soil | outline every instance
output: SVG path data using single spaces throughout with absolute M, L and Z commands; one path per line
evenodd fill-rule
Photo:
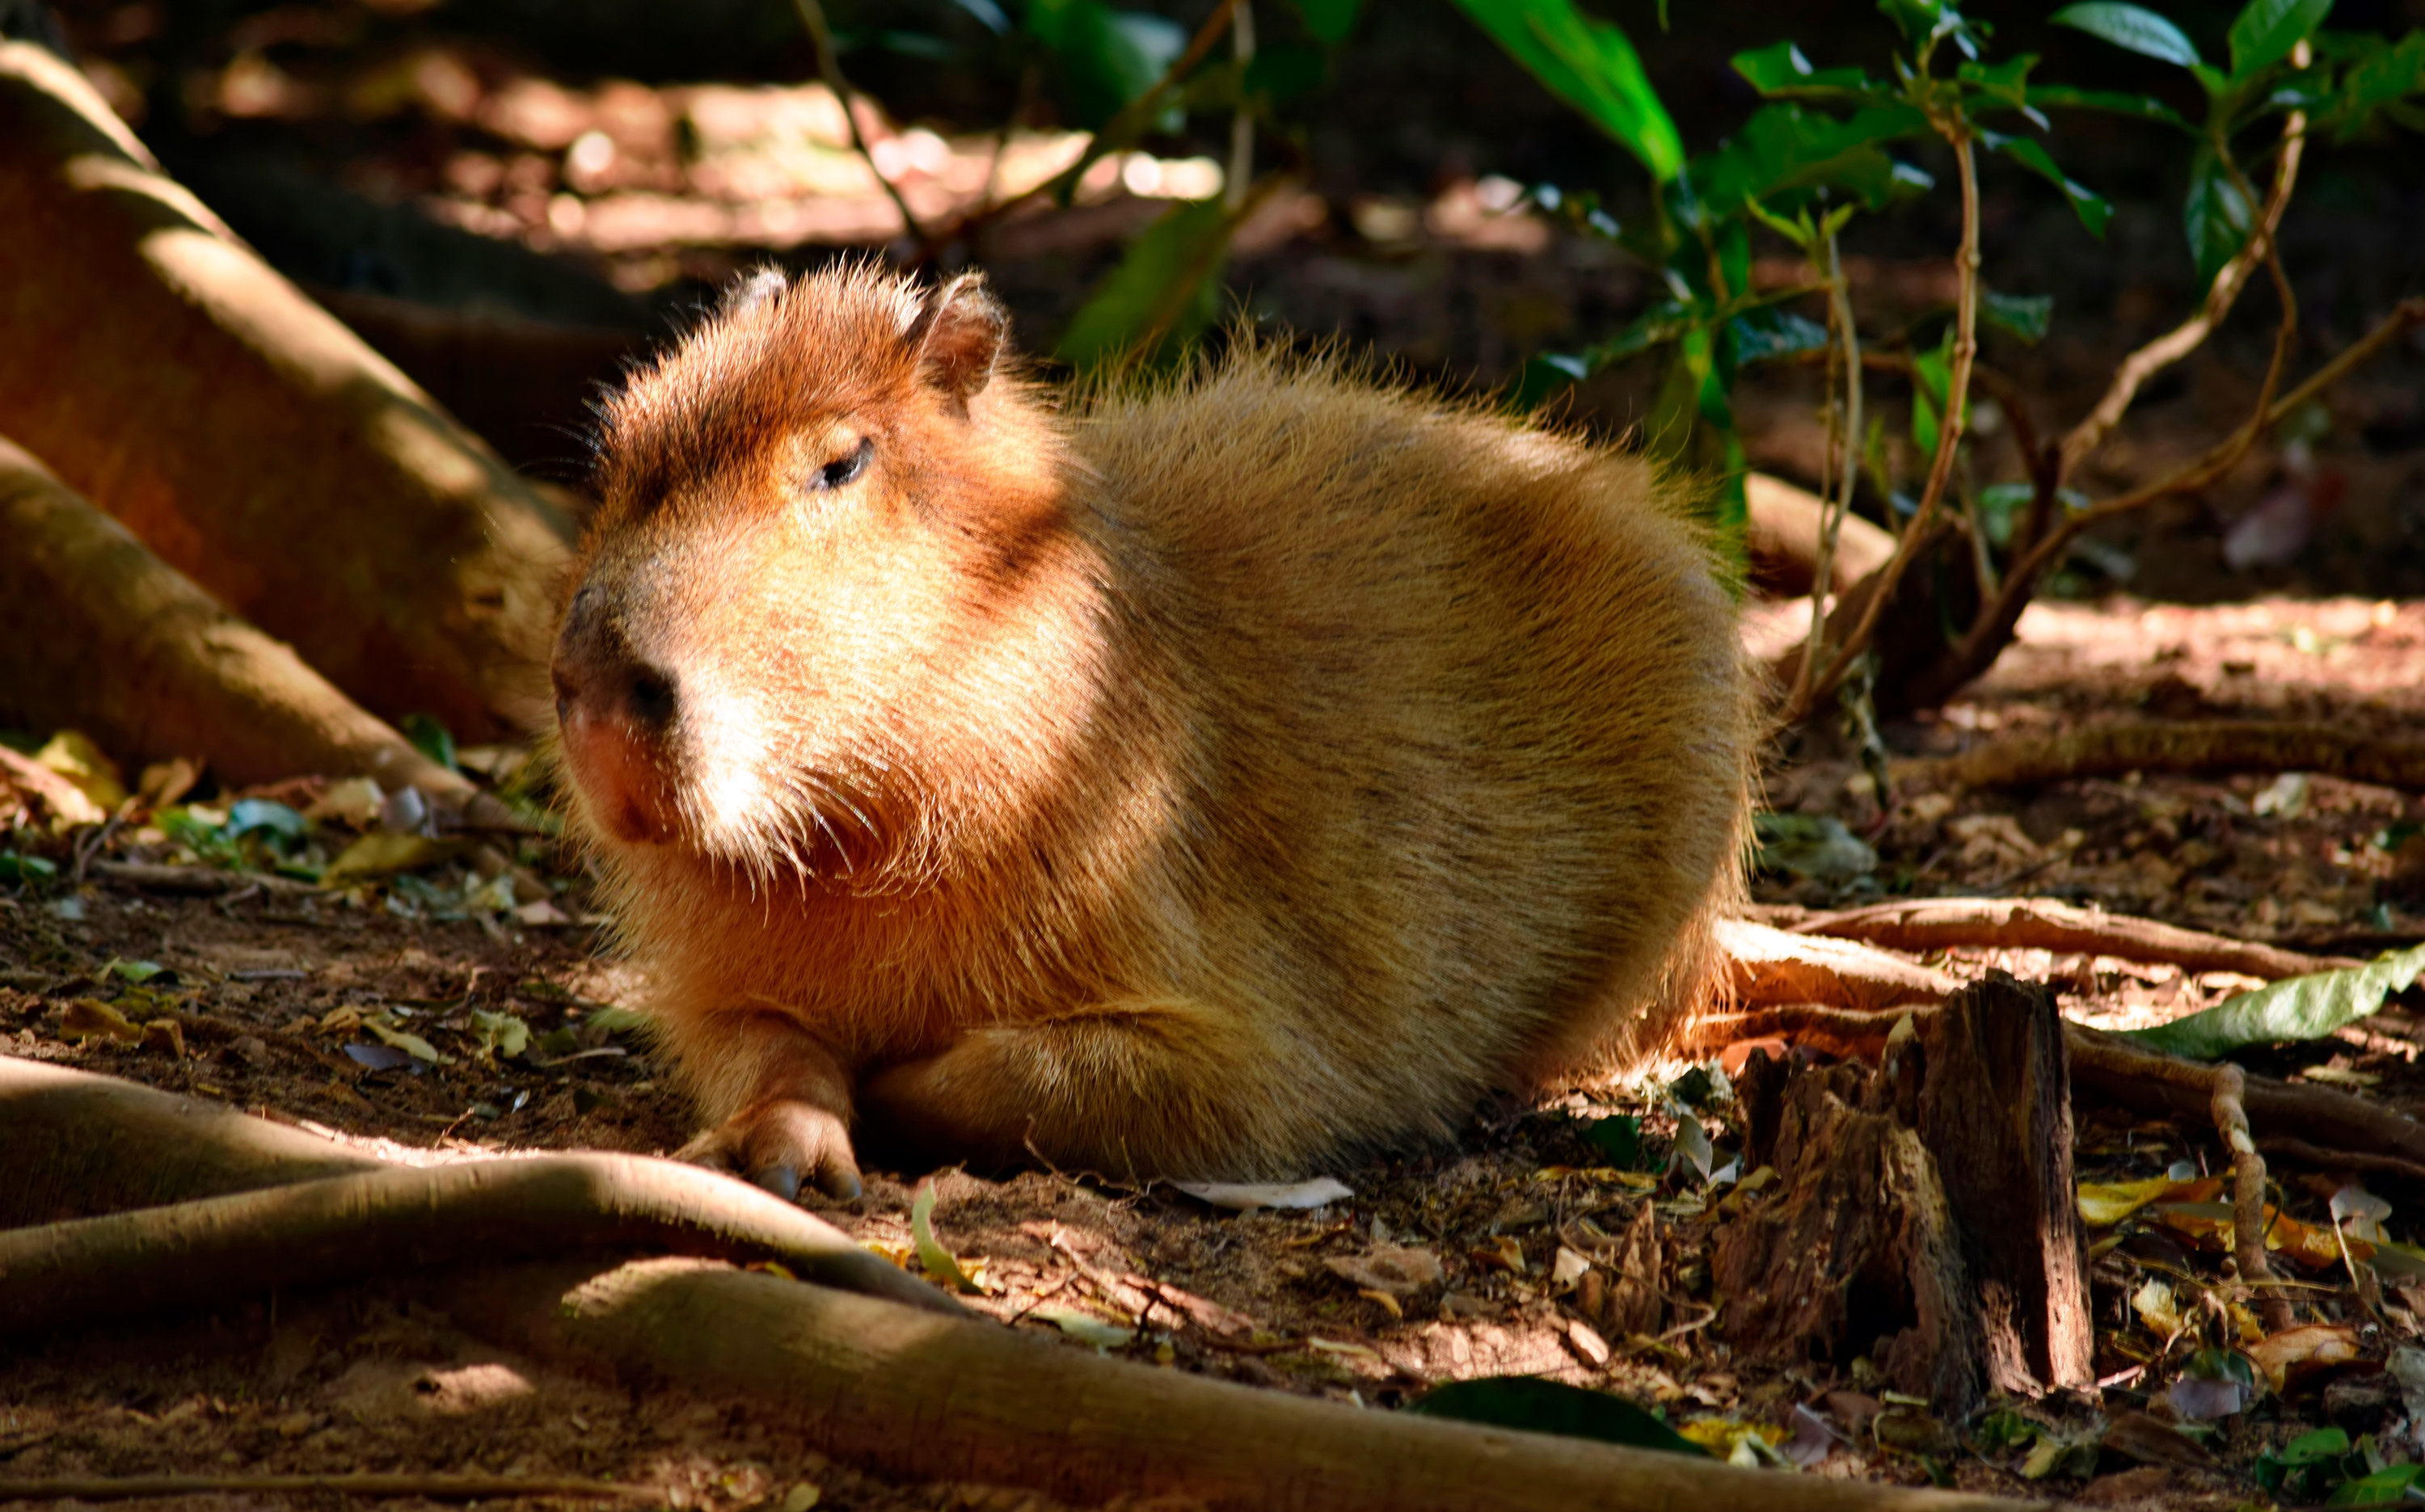
M 2356 1329 L 2357 1353 L 2223 1421 L 2207 1462 L 2096 1423 L 2136 1423 L 2204 1345 L 2235 1341 L 2222 1258 L 2149 1224 L 2092 1232 L 2100 1392 L 2024 1409 L 2092 1446 L 2047 1482 L 2022 1479 L 2019 1450 L 1946 1455 L 1893 1449 L 1871 1426 L 1883 1391 L 1865 1357 L 1780 1365 L 1735 1357 L 1710 1326 L 1707 1250 L 1730 1197 L 1676 1151 L 1681 1118 L 1708 1127 L 1720 1169 L 1742 1136 L 1722 1064 L 1492 1102 L 1453 1146 L 1339 1173 L 1354 1194 L 1313 1210 L 1233 1213 L 1087 1172 L 935 1173 L 937 1235 L 985 1285 L 972 1304 L 1011 1325 L 1150 1362 L 1389 1409 L 1452 1378 L 1533 1374 L 1625 1395 L 1728 1448 L 1751 1424 L 1792 1448 L 1799 1406 L 1828 1424 L 1810 1473 L 2178 1506 L 2248 1502 L 2262 1454 L 2327 1422 L 2369 1431 L 2391 1460 L 2425 1454 L 2382 1361 L 2425 1333 L 2425 1296 L 2359 1297 L 2341 1268 L 2305 1276 L 2302 1316 Z M 616 958 L 577 859 L 545 839 L 316 895 L 267 888 L 182 898 L 104 877 L 103 861 L 325 864 L 355 837 L 338 818 L 275 854 L 258 837 L 215 851 L 140 806 L 106 833 L 16 831 L 7 848 L 56 872 L 0 885 L 0 1052 L 77 1066 L 257 1111 L 396 1158 L 450 1159 L 539 1148 L 669 1152 L 692 1124 L 632 1019 L 647 990 Z M 562 83 L 586 126 L 616 101 L 646 117 L 654 88 L 546 69 L 522 40 L 452 36 L 409 7 L 288 6 L 207 35 L 143 5 L 68 7 L 71 37 L 103 86 L 239 230 L 311 286 L 607 334 L 502 422 L 466 373 L 416 373 L 519 459 L 558 476 L 587 382 L 752 258 L 807 264 L 862 243 L 865 206 L 836 195 L 791 242 L 675 235 L 683 206 L 715 199 L 693 183 L 576 178 L 565 153 L 480 127 L 480 104 L 520 79 Z M 1041 1507 L 1023 1491 L 882 1483 L 825 1460 L 764 1409 L 578 1380 L 499 1353 L 454 1329 L 408 1278 L 368 1278 L 342 1291 L 16 1345 L 0 1357 L 0 1479 L 156 1472 L 481 1472 L 614 1478 L 678 1507 Z M 2406 349 L 2331 399 L 2309 450 L 2339 483 L 2272 562 L 2227 566 L 2220 531 L 2291 477 L 2274 438 L 2211 492 L 2109 532 L 2022 620 L 2018 645 L 1953 704 L 1884 733 L 1899 756 L 2113 719 L 2266 716 L 2397 734 L 2425 712 L 2424 556 L 2417 351 Z M 2425 814 L 2412 795 L 2322 778 L 2129 776 L 2015 792 L 1878 796 L 1857 760 L 1815 739 L 1767 774 L 1771 809 L 1837 817 L 1877 849 L 1876 867 L 1838 881 L 1763 874 L 1759 901 L 1776 917 L 1901 895 L 2049 896 L 2328 954 L 2425 940 Z M 1353 122 L 1382 96 L 1351 75 L 1304 191 L 1282 197 L 1243 241 L 1234 277 L 1252 310 L 1373 346 L 1415 374 L 1456 385 L 1502 382 L 1532 350 L 1612 330 L 1648 289 L 1604 244 L 1487 212 L 1475 173 L 1582 174 L 1609 165 L 1524 135 L 1553 129 L 1528 104 L 1490 130 L 1359 145 Z M 2112 260 L 2085 258 L 2066 212 L 1999 190 L 1990 247 L 2082 316 L 2044 347 L 1989 346 L 2054 420 L 2083 412 L 2120 354 L 2187 309 L 2170 205 L 2124 203 Z M 1160 201 L 1115 191 L 1067 214 L 1004 225 L 985 262 L 1030 333 L 1053 331 Z M 2335 341 L 2358 329 L 2419 201 L 2361 153 L 2291 252 Z M 2255 390 L 2269 310 L 2153 391 L 2090 481 L 2101 491 L 2148 478 L 2234 424 Z M 2176 1017 L 2254 984 L 2249 979 L 2041 951 L 1958 950 L 1935 964 L 2053 982 L 2072 1016 L 2114 1027 Z M 2246 1066 L 2425 1108 L 2425 1021 L 2415 994 L 2334 1038 L 2242 1058 Z M 1854 268 L 1865 322 L 1905 326 L 1942 308 L 1942 226 L 1883 230 Z M 2112 1182 L 2228 1163 L 2212 1133 L 2081 1110 L 2080 1176 Z M 1811 482 L 1822 440 L 1808 375 L 1777 374 L 1741 399 L 1753 464 Z M 916 1172 L 873 1172 L 864 1200 L 824 1214 L 907 1265 Z M 1617 372 L 1578 392 L 1575 419 L 1616 430 L 1647 410 L 1647 376 Z M 645 207 L 662 222 L 612 246 L 575 234 L 562 200 Z M 2319 1224 L 2348 1172 L 2275 1166 L 2291 1215 Z M 2391 1237 L 2416 1239 L 2425 1187 L 2372 1175 Z M 922 104 L 959 156 L 985 150 L 975 106 L 937 98 Z M 1408 1247 L 1437 1259 L 1440 1279 L 1407 1286 L 1371 1268 L 1376 1252 Z M 380 78 L 407 103 L 377 116 L 333 111 L 334 90 Z M 1660 1295 L 1618 1326 L 1607 1298 L 1620 1266 Z M 182 1496 L 181 1507 L 334 1504 L 326 1495 Z M 1466 114 L 1528 95 L 1485 62 Z M 223 833 L 237 793 L 188 795 L 188 822 Z M 2132 1303 L 2155 1279 L 2181 1297 L 2176 1329 Z M 1478 54 L 1436 16 L 1410 30 Z M 2112 168 L 2135 183 L 2155 173 L 2122 151 Z M 255 795 L 307 808 L 320 787 Z M 483 752 L 482 770 L 510 772 L 520 753 Z

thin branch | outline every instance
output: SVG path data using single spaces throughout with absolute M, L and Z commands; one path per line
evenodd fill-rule
M 1254 117 L 1242 86 L 1231 124 L 1230 149 L 1225 182 L 1225 201 L 1233 214 L 1244 202 L 1253 177 Z M 1256 42 L 1252 5 L 1244 1 L 1235 8 L 1232 28 L 1233 55 L 1242 69 L 1255 58 Z
M 2305 114 L 2292 111 L 2287 118 L 2275 174 L 2260 220 L 2249 241 L 2217 276 L 2199 312 L 2180 326 L 2130 354 L 2096 407 L 2062 439 L 2058 481 L 2068 478 L 2080 463 L 2101 444 L 2147 381 L 2200 345 L 2226 317 L 2258 263 L 2272 254 L 2276 230 L 2295 185 L 2304 150 Z
M 1833 559 L 1843 521 L 1850 514 L 1859 471 L 1863 398 L 1863 355 L 1836 236 L 1831 230 L 1825 238 L 1830 326 L 1839 340 L 1830 345 L 1828 413 L 1831 434 L 1827 463 L 1839 472 L 1823 482 L 1823 518 L 1812 587 L 1811 623 L 1804 654 L 1798 666 L 1791 700 L 1794 707 L 1807 707 L 1811 675 L 1825 648 L 1827 586 L 1832 581 Z M 1833 395 L 1839 357 L 1848 391 L 1840 411 Z M 1834 484 L 1837 499 L 1826 499 L 1828 484 Z
M 795 8 L 811 38 L 821 78 L 841 103 L 854 147 L 901 215 L 907 233 L 923 245 L 928 235 L 899 188 L 877 166 L 858 120 L 854 92 L 841 71 L 838 56 L 820 0 L 794 0 Z
M 1143 134 L 1170 92 L 1201 62 L 1230 25 L 1242 0 L 1223 0 L 1190 39 L 1188 46 L 1149 90 L 1120 109 L 1090 139 L 1086 149 L 1067 170 L 1004 199 L 983 206 L 926 237 L 919 257 L 923 261 L 951 243 L 1041 197 L 1057 197 L 1075 186 L 1085 171 L 1108 153 L 1123 149 Z
M 1964 432 L 1971 372 L 1977 350 L 1976 323 L 1980 261 L 1980 208 L 1973 142 L 1961 123 L 1949 120 L 1938 125 L 1953 147 L 1957 159 L 1964 208 L 1962 240 L 1954 259 L 1957 280 L 1956 330 L 1936 451 L 1923 495 L 1912 519 L 1906 525 L 1895 555 L 1875 574 L 1876 583 L 1825 672 L 1805 687 L 1803 695 L 1788 705 L 1779 725 L 1794 724 L 1838 688 L 1874 633 L 1877 621 L 1899 581 L 1925 541 L 1951 477 L 1955 453 Z

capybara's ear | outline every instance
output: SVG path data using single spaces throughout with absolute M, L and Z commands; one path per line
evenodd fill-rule
M 918 358 L 920 376 L 957 406 L 963 406 L 988 383 L 1007 333 L 1008 314 L 986 288 L 981 274 L 962 274 L 930 294 L 905 336 Z
M 783 292 L 788 286 L 788 278 L 780 268 L 766 264 L 733 279 L 727 287 L 718 311 L 725 316 L 737 315 L 757 308 Z

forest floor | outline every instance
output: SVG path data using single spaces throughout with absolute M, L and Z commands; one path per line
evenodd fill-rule
M 1894 1407 L 1861 1360 L 1789 1368 L 1732 1357 L 1712 1328 L 1707 1254 L 1711 1230 L 1743 1201 L 1672 1153 L 1680 1111 L 1707 1126 L 1722 1170 L 1742 1128 L 1716 1064 L 1486 1106 L 1453 1149 L 1340 1172 L 1352 1195 L 1309 1210 L 1217 1211 L 1174 1190 L 1084 1173 L 937 1174 L 936 1233 L 986 1287 L 972 1302 L 1009 1325 L 1145 1361 L 1389 1409 L 1457 1377 L 1531 1374 L 1599 1388 L 1660 1409 L 1724 1452 L 1754 1429 L 1819 1473 L 2032 1491 L 2010 1453 L 1895 1451 L 1871 1420 Z M 159 820 L 89 850 L 82 886 L 64 850 L 57 876 L 0 899 L 0 1051 L 106 1073 L 251 1109 L 396 1158 L 430 1160 L 544 1148 L 666 1152 L 687 1136 L 689 1117 L 645 1042 L 610 1011 L 645 1004 L 645 991 L 605 947 L 578 868 L 551 844 L 528 843 L 515 862 L 546 886 L 546 907 L 511 903 L 476 857 L 334 893 L 179 898 L 92 877 L 99 862 L 180 859 Z M 0 1474 L 436 1470 L 612 1476 L 694 1506 L 1019 1506 L 1021 1494 L 875 1483 L 822 1460 L 763 1409 L 570 1380 L 485 1348 L 393 1287 L 376 1286 L 53 1341 L 0 1362 Z M 1809 762 L 1772 778 L 1773 807 L 1838 817 L 1876 845 L 1876 869 L 1836 883 L 1764 876 L 1758 890 L 1771 917 L 1891 894 L 2056 897 L 2331 954 L 2425 939 L 2425 878 L 2406 795 L 2327 778 L 2201 781 L 2155 775 L 1876 804 L 1855 764 Z M 2036 607 L 1996 673 L 1929 722 L 1890 730 L 1897 755 L 1945 754 L 1996 731 L 2054 732 L 2112 717 L 2287 713 L 2345 727 L 2413 725 L 2425 711 L 2425 605 L 2278 599 L 2192 609 L 2121 599 Z M 2052 1485 L 2091 1499 L 2228 1506 L 2249 1499 L 2261 1456 L 2335 1420 L 2414 1457 L 2415 1419 L 2382 1371 L 2389 1349 L 2425 1335 L 2425 1294 L 2359 1302 L 2337 1265 L 2302 1277 L 2309 1319 L 2346 1325 L 2356 1346 L 2224 1424 L 2205 1448 L 2113 1433 Z M 2091 1231 L 2100 1395 L 2024 1405 L 2034 1419 L 2077 1435 L 2144 1410 L 2227 1321 L 2220 1257 L 2158 1221 Z M 1957 950 L 1935 963 L 1968 978 L 1998 967 L 2057 986 L 2067 1015 L 2113 1027 L 2176 1017 L 2255 984 L 2252 979 L 2042 951 Z M 2425 1017 L 2399 1004 L 2329 1040 L 2247 1058 L 2249 1067 L 2425 1108 Z M 2080 1177 L 2113 1183 L 2224 1164 L 2211 1133 L 2080 1110 Z M 821 1211 L 864 1242 L 908 1264 L 914 1172 L 873 1173 L 863 1201 Z M 2276 1162 L 2289 1214 L 2317 1223 L 2353 1175 Z M 2425 1187 L 2375 1177 L 2389 1236 L 2412 1235 Z M 1613 1324 L 1616 1276 L 1655 1277 L 1657 1297 Z M 111 1024 L 176 1023 L 183 1042 L 121 1043 Z M 288 859 L 309 863 L 351 838 L 331 816 Z M 218 819 L 225 804 L 186 806 L 172 831 Z M 290 787 L 267 798 L 309 809 L 315 794 Z
M 1453 1148 L 1336 1173 L 1351 1192 L 1314 1208 L 1233 1212 L 1096 1173 L 935 1174 L 937 1234 L 984 1286 L 973 1307 L 1075 1347 L 1389 1410 L 1452 1378 L 1543 1375 L 1650 1406 L 1724 1456 L 1753 1436 L 1808 1474 L 2211 1507 L 2324 1491 L 2334 1475 L 2283 1452 L 2302 1432 L 2337 1424 L 2393 1459 L 2425 1458 L 2425 1403 L 2386 1362 L 2425 1337 L 2425 1292 L 2359 1293 L 2337 1261 L 2302 1274 L 2302 1316 L 2328 1330 L 2274 1391 L 2189 1436 L 2146 1425 L 2181 1409 L 2172 1387 L 2243 1327 L 2211 1235 L 2141 1214 L 2090 1233 L 2098 1392 L 2017 1406 L 2078 1450 L 2027 1479 L 2029 1453 L 1890 1399 L 1865 1359 L 1788 1365 L 1733 1357 L 1712 1321 L 1710 1235 L 1753 1196 L 1719 1178 L 1743 1134 L 1724 1061 L 1485 1106 Z M 802 266 L 891 230 L 807 90 L 690 91 L 550 73 L 513 46 L 410 30 L 334 1 L 277 8 L 199 44 L 159 5 L 68 5 L 71 37 L 103 91 L 237 231 L 519 462 L 577 484 L 564 457 L 592 386 L 719 280 L 762 256 Z M 139 803 L 127 824 L 0 851 L 0 1049 L 233 1105 L 403 1161 L 574 1148 L 666 1153 L 690 1135 L 691 1118 L 634 1024 L 646 986 L 615 959 L 577 858 L 546 840 L 444 854 L 322 892 L 258 878 L 201 897 L 158 889 L 112 863 L 326 867 L 377 820 L 329 784 Z M 880 1482 L 822 1458 L 767 1409 L 572 1378 L 483 1345 L 391 1278 L 338 1292 L 55 1339 L 0 1355 L 0 1477 L 415 1471 L 609 1477 L 689 1507 L 1043 1507 L 1024 1491 Z M 2425 424 L 2411 347 L 2307 417 L 2298 466 L 2276 437 L 2209 493 L 2099 536 L 1988 676 L 1938 712 L 1884 732 L 1895 756 L 1946 755 L 1984 740 L 2134 719 L 2288 718 L 2387 736 L 2425 718 L 2425 563 L 2415 548 Z M 2409 794 L 2318 776 L 2089 779 L 2026 791 L 1877 795 L 1855 760 L 1805 754 L 1767 774 L 1767 807 L 1837 819 L 1875 848 L 1876 865 L 1828 880 L 1762 875 L 1756 895 L 1772 920 L 1903 896 L 2050 897 L 2332 956 L 2425 941 L 2425 811 Z M 1364 161 L 1279 196 L 1241 239 L 1230 280 L 1247 313 L 1344 338 L 1449 385 L 1502 383 L 1532 350 L 1604 337 L 1649 291 L 1608 247 L 1506 214 L 1489 141 L 1441 144 L 1360 125 L 1399 113 L 1401 42 L 1376 38 L 1343 133 L 1424 163 L 1424 180 Z M 2175 211 L 2126 199 L 2105 253 L 2088 258 L 2067 211 L 1990 184 L 1991 279 L 2058 296 L 2057 337 L 2028 350 L 1993 336 L 1988 354 L 2057 414 L 2083 413 L 2117 358 L 2184 310 Z M 1163 206 L 1156 165 L 1065 214 L 1005 223 L 982 258 L 1034 347 Z M 2244 414 L 2270 312 L 2151 389 L 2087 481 L 2118 491 L 2201 448 Z M 2182 1016 L 2256 982 L 2112 958 L 1965 948 L 1930 963 L 1966 978 L 1999 969 L 2056 986 L 2066 1015 L 2114 1027 Z M 2415 238 L 2363 198 L 2364 179 L 2288 232 L 2310 328 L 2347 341 Z M 2425 1011 L 2415 993 L 2327 1040 L 2241 1058 L 2248 1068 L 2425 1110 Z M 2079 1175 L 2107 1184 L 2223 1169 L 2214 1133 L 2080 1108 Z M 1863 324 L 1908 330 L 1946 299 L 1943 226 L 1854 260 Z M 1810 484 L 1821 441 L 1812 383 L 1786 375 L 1740 396 L 1753 464 Z M 944 205 L 985 173 L 990 128 L 886 134 L 909 185 Z M 906 1265 L 917 1172 L 873 1172 L 863 1200 L 823 1215 Z M 1462 33 L 1440 67 L 1498 93 L 1464 115 L 1516 133 L 1552 119 Z M 1646 411 L 1649 375 L 1612 373 L 1579 393 L 1572 417 L 1614 431 Z M 2274 1165 L 2288 1214 L 2324 1228 L 2352 1171 Z M 2425 1241 L 2425 1184 L 2369 1174 L 2388 1237 Z M 2226 530 L 2272 509 L 2250 565 L 2224 564 Z M 169 1504 L 202 1508 L 329 1503 L 200 1491 Z M 463 752 L 476 776 L 509 783 L 523 752 Z M 1982 404 L 1982 481 L 2012 470 Z M 1686 1119 L 1711 1137 L 1708 1166 L 1676 1154 Z M 1772 635 L 1807 607 L 1753 606 Z

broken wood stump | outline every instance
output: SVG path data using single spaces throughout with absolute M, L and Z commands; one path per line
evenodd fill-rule
M 1782 1181 L 1720 1233 L 1712 1256 L 1723 1333 L 1738 1349 L 1761 1357 L 1842 1363 L 1866 1353 L 1897 1388 L 1928 1397 L 1940 1415 L 1957 1416 L 1976 1406 L 1983 1390 L 2032 1395 L 2091 1379 L 2084 1245 L 2074 1203 L 2069 1087 L 2062 1027 L 2051 993 L 1999 974 L 1960 993 L 1939 1012 L 1897 1027 L 1878 1068 L 1752 1058 L 1739 1081 L 1749 1131 L 1744 1164 L 1775 1166 Z

